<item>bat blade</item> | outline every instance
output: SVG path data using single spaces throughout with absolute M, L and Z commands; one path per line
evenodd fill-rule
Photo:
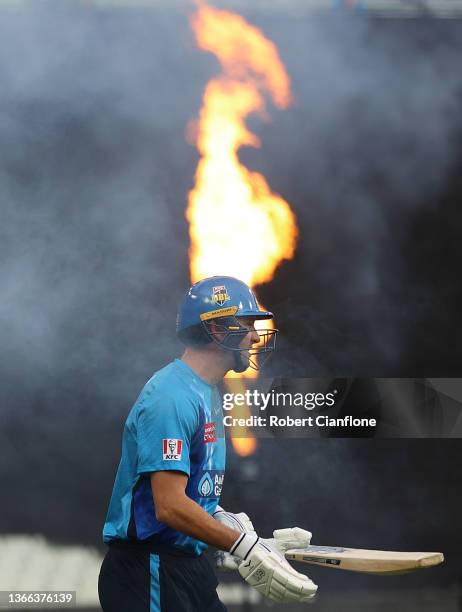
M 302 549 L 292 549 L 285 552 L 285 556 L 287 560 L 358 572 L 380 574 L 398 574 L 413 571 L 438 565 L 444 561 L 444 555 L 439 552 L 407 552 L 372 550 L 312 545 Z

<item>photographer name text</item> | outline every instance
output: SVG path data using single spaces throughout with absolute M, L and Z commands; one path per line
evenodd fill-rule
M 226 427 L 320 427 L 375 427 L 377 424 L 376 419 L 358 418 L 348 415 L 344 417 L 335 418 L 325 415 L 311 416 L 303 418 L 295 418 L 288 416 L 280 416 L 272 415 L 268 417 L 257 416 L 253 415 L 246 418 L 231 417 L 231 415 L 227 415 L 223 418 L 223 422 Z

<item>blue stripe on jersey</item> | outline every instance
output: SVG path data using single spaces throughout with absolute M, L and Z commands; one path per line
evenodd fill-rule
M 150 554 L 150 612 L 160 612 L 160 591 L 159 568 L 159 556 L 155 554 Z
M 142 476 L 138 482 L 133 493 L 133 517 L 138 539 L 145 539 L 161 529 L 161 524 L 156 520 L 154 502 L 152 494 L 151 485 L 149 476 Z

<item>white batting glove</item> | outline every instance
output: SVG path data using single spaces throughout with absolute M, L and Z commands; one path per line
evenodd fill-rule
M 303 548 L 308 547 L 311 541 L 312 533 L 298 527 L 291 528 L 279 529 L 273 531 L 273 538 L 268 540 L 271 544 L 271 546 L 277 548 L 282 553 L 283 553 L 292 548 Z
M 255 532 L 253 525 L 247 514 L 243 513 L 234 514 L 234 513 L 227 512 L 218 505 L 216 509 L 212 515 L 216 520 L 237 531 L 242 532 Z M 238 570 L 240 559 L 231 555 L 229 552 L 219 550 L 214 553 L 215 565 L 219 571 L 234 571 Z M 297 548 L 304 547 L 298 544 L 289 546 L 286 550 L 290 548 Z
M 238 570 L 245 581 L 266 597 L 279 603 L 299 602 L 304 603 L 311 603 L 316 594 L 317 586 L 307 576 L 296 571 L 285 559 L 282 553 L 272 544 L 272 540 L 265 540 L 258 537 L 256 533 L 250 532 L 241 534 L 229 551 L 231 555 L 235 556 L 241 559 Z
M 247 514 L 243 513 L 233 514 L 235 513 L 228 512 L 219 506 L 217 506 L 216 510 L 212 515 L 216 520 L 235 530 L 240 532 L 255 531 L 255 530 L 251 521 Z

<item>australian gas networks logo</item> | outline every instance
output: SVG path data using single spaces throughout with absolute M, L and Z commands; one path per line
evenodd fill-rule
M 224 472 L 219 470 L 212 470 L 205 472 L 198 484 L 198 492 L 201 497 L 220 497 L 223 485 L 224 477 Z

